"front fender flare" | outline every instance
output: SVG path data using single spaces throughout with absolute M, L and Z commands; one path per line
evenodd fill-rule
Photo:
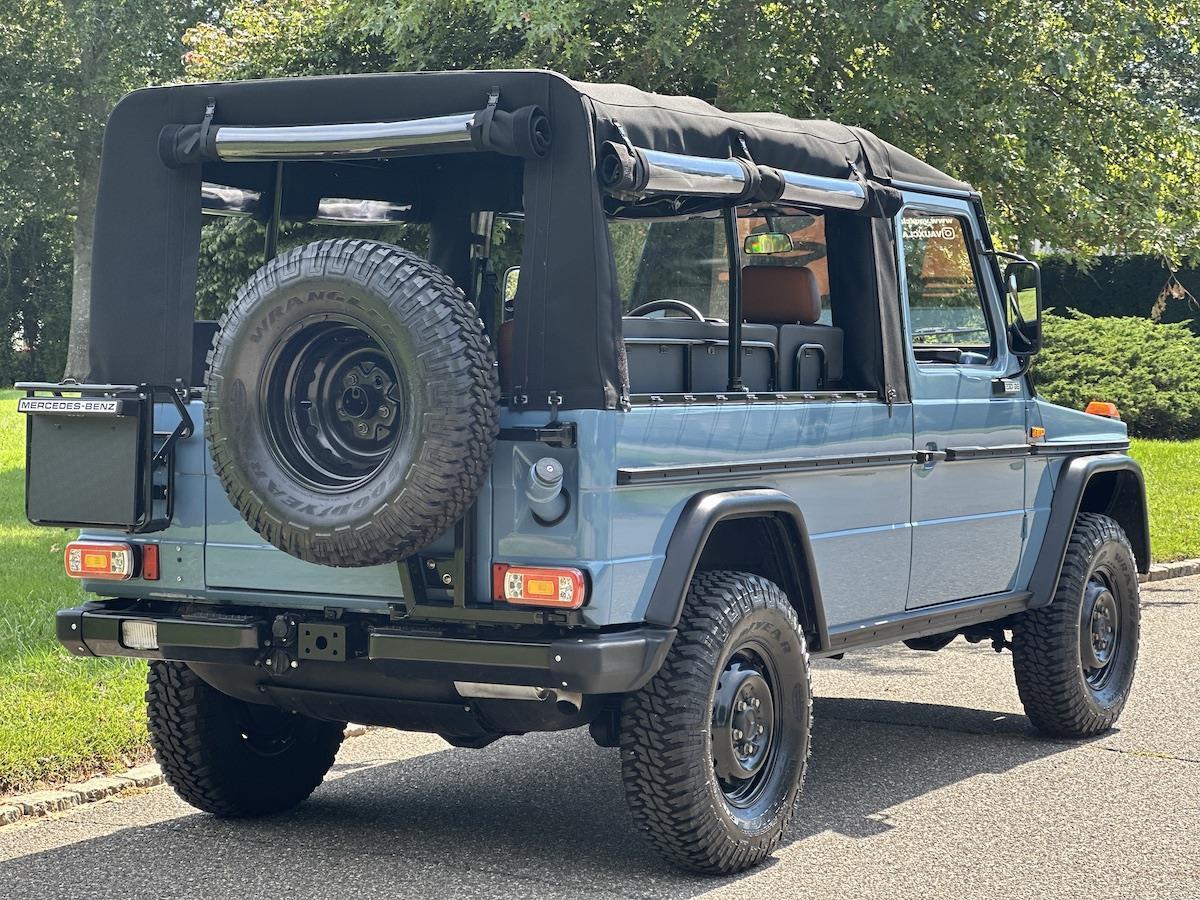
M 1031 594 L 1030 609 L 1050 605 L 1054 596 L 1073 527 L 1081 509 L 1087 488 L 1094 478 L 1105 473 L 1121 473 L 1105 503 L 1093 510 L 1113 517 L 1122 525 L 1133 547 L 1138 571 L 1144 573 L 1149 570 L 1151 557 L 1148 513 L 1142 470 L 1136 461 L 1123 453 L 1072 457 L 1065 461 L 1057 479 L 1047 527 L 1029 584 Z

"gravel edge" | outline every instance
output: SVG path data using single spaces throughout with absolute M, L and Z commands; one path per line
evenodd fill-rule
M 111 798 L 132 790 L 149 788 L 165 783 L 158 763 L 149 763 L 116 775 L 94 777 L 80 783 L 13 796 L 0 798 L 0 827 L 23 820 L 40 817 Z M 368 730 L 367 726 L 352 724 L 346 727 L 346 738 L 363 736 Z
M 131 790 L 149 788 L 163 783 L 163 777 L 158 764 L 150 763 L 113 776 L 97 776 L 80 783 L 0 799 L 0 827 L 25 819 L 40 817 L 116 796 Z M 1190 559 L 1176 562 L 1153 564 L 1149 573 L 1139 575 L 1139 582 L 1146 583 L 1200 574 L 1200 559 Z M 367 733 L 367 726 L 349 725 L 346 730 L 346 737 L 356 737 Z

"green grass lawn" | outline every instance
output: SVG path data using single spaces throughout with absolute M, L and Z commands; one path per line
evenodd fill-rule
M 1155 561 L 1163 562 L 1200 557 L 1200 439 L 1184 442 L 1148 440 L 1134 440 L 1131 453 L 1141 465 L 1145 476 L 1150 508 L 1152 550 Z
M 25 520 L 23 499 L 24 421 L 15 411 L 16 391 L 0 391 L 0 572 L 0 794 L 135 764 L 148 756 L 142 697 L 146 665 L 139 661 L 75 658 L 60 648 L 53 636 L 53 615 L 56 609 L 78 603 L 82 593 L 62 572 L 62 552 L 71 532 L 30 526 Z M 1145 469 L 1150 498 L 1155 559 L 1163 561 L 1200 556 L 1200 442 L 1135 441 L 1132 453 Z
M 143 705 L 145 665 L 139 661 L 74 658 L 60 648 L 53 636 L 54 610 L 78 603 L 82 593 L 63 573 L 63 545 L 74 535 L 68 531 L 30 526 L 24 517 L 24 420 L 15 410 L 18 391 L 0 391 L 0 660 L 0 795 L 48 781 L 61 781 L 92 772 L 123 768 L 147 757 Z

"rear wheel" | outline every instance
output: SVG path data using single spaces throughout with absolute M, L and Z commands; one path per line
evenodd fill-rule
M 619 728 L 626 798 L 634 819 L 665 858 L 688 870 L 710 874 L 729 874 L 757 864 L 778 846 L 791 819 L 806 771 L 811 728 L 811 691 L 807 651 L 794 609 L 778 586 L 756 575 L 733 572 L 697 573 L 691 585 L 677 637 L 662 668 L 645 687 L 625 699 Z
M 298 805 L 316 789 L 332 765 L 344 734 L 344 724 L 320 721 L 232 698 L 214 689 L 181 662 L 151 662 L 148 680 L 147 700 L 151 742 L 165 778 L 179 796 L 194 807 L 221 817 L 248 817 L 280 812 Z
M 1055 597 L 1049 606 L 1024 612 L 1013 625 L 1013 660 L 1018 690 L 1027 715 L 1038 729 L 1052 736 L 1079 738 L 1101 733 L 1114 725 L 1127 700 L 1135 670 L 1140 636 L 1139 586 L 1132 548 L 1120 525 L 1105 515 L 1081 513 L 1072 532 Z

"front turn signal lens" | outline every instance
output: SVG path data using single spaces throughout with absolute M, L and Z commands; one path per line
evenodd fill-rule
M 566 609 L 578 609 L 585 603 L 587 590 L 583 572 L 575 568 L 551 568 L 512 566 L 505 564 L 494 564 L 493 569 L 493 598 L 514 604 Z
M 1119 411 L 1115 403 L 1099 401 L 1090 401 L 1084 411 L 1090 414 L 1117 420 L 1120 420 L 1120 416 Z
M 64 555 L 64 563 L 67 574 L 74 578 L 102 579 L 107 580 L 126 580 L 132 577 L 134 569 L 134 553 L 131 545 L 125 543 L 75 542 L 67 544 Z

